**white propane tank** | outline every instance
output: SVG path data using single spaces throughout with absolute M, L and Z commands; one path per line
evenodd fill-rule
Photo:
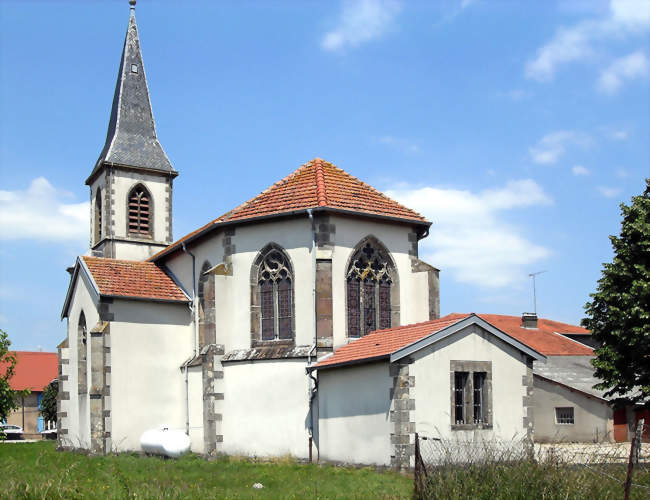
M 150 454 L 162 455 L 173 458 L 177 458 L 190 451 L 190 438 L 184 431 L 169 429 L 165 427 L 158 429 L 151 429 L 144 432 L 141 437 L 140 442 L 143 452 Z

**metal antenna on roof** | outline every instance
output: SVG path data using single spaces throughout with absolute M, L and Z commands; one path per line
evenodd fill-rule
M 133 10 L 135 9 L 136 1 L 137 0 L 129 0 L 130 9 Z
M 546 270 L 542 270 L 537 272 L 531 273 L 528 276 L 532 278 L 533 288 L 534 312 L 536 316 L 537 315 L 536 302 L 536 276 L 543 273 L 547 272 Z

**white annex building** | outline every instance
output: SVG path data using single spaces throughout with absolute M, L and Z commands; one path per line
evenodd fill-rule
M 87 180 L 91 201 L 89 252 L 75 261 L 62 313 L 67 320 L 67 337 L 59 347 L 59 446 L 100 453 L 140 449 L 139 438 L 145 430 L 164 427 L 187 431 L 193 451 L 210 456 L 221 453 L 262 456 L 282 456 L 409 467 L 413 464 L 414 433 L 510 438 L 532 436 L 533 361 L 546 358 L 519 323 L 510 332 L 477 315 L 455 315 L 439 318 L 439 271 L 418 258 L 418 242 L 429 234 L 430 222 L 328 162 L 315 158 L 250 200 L 174 242 L 172 236 L 172 195 L 177 174 L 157 138 L 132 4 L 105 144 Z

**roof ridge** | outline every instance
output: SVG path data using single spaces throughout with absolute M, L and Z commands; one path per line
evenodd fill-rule
M 317 195 L 317 201 L 319 206 L 328 206 L 327 193 L 327 189 L 326 184 L 324 179 L 323 168 L 323 159 L 317 158 L 311 161 L 315 167 L 315 175 Z

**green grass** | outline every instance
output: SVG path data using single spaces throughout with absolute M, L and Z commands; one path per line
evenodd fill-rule
M 369 468 L 356 469 L 340 467 L 299 464 L 289 459 L 265 463 L 229 458 L 209 462 L 198 456 L 192 455 L 174 460 L 128 454 L 92 457 L 76 453 L 55 451 L 55 442 L 40 442 L 17 444 L 0 444 L 0 498 L 45 498 L 49 499 L 102 498 L 276 498 L 410 498 L 412 494 L 412 477 L 390 472 L 378 472 Z M 259 481 L 265 487 L 258 491 L 251 486 Z
M 448 466 L 430 469 L 426 486 L 422 498 L 430 498 L 491 500 L 498 499 L 543 499 L 547 500 L 618 499 L 623 497 L 627 465 L 623 464 L 596 465 L 589 468 L 580 465 L 522 462 L 507 464 L 492 463 L 473 465 L 468 467 Z M 650 471 L 646 466 L 636 470 L 632 482 L 645 487 L 635 486 L 631 488 L 631 499 L 650 499 Z

